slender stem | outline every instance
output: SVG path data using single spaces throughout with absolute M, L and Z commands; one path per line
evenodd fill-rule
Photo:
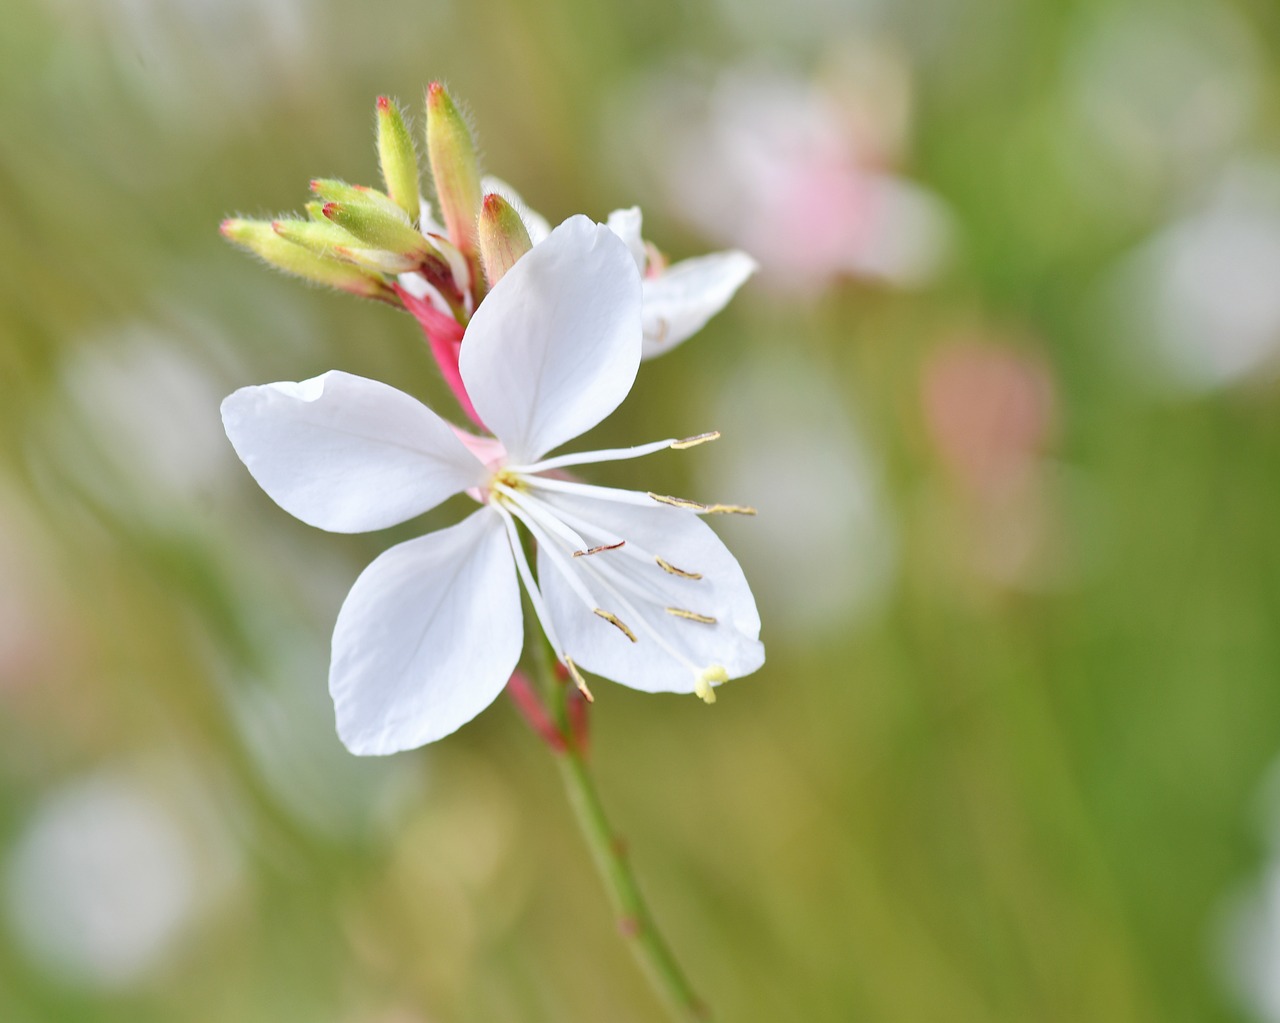
M 550 665 L 544 662 L 541 666 L 548 695 L 555 694 L 554 702 L 566 742 L 556 757 L 561 776 L 581 832 L 612 904 L 620 930 L 654 989 L 663 1001 L 672 1019 L 684 1023 L 704 1023 L 712 1018 L 709 1009 L 696 995 L 670 948 L 658 930 L 629 863 L 624 842 L 611 828 L 587 763 L 582 742 L 569 725 L 566 700 L 577 697 L 572 687 L 554 679 Z

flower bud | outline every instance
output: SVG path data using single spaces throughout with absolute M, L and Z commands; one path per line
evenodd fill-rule
M 323 216 L 346 231 L 364 245 L 418 260 L 422 259 L 432 251 L 430 245 L 418 231 L 404 223 L 401 215 L 393 215 L 379 206 L 362 202 L 326 202 L 322 208 Z
M 518 259 L 533 247 L 526 226 L 515 208 L 498 194 L 492 193 L 484 197 L 478 224 L 478 239 L 481 258 L 489 286 L 493 288 Z
M 337 247 L 353 245 L 357 239 L 337 225 L 322 218 L 319 220 L 304 221 L 295 219 L 288 219 L 272 221 L 271 225 L 276 234 L 288 241 L 324 256 Z
M 476 154 L 470 129 L 444 88 L 439 82 L 432 82 L 427 91 L 427 144 L 429 160 L 440 208 L 449 237 L 462 253 L 473 260 L 478 256 L 477 221 L 481 203 L 481 189 Z
M 220 228 L 222 235 L 235 244 L 251 252 L 278 269 L 313 282 L 361 296 L 398 304 L 394 294 L 382 279 L 356 267 L 319 254 L 289 240 L 277 232 L 271 222 L 234 218 L 223 221 Z
M 404 210 L 384 193 L 366 186 L 354 185 L 335 179 L 313 179 L 310 183 L 311 190 L 322 202 L 355 203 L 372 206 L 389 216 L 409 225 L 413 224 L 413 218 L 406 216 Z
M 419 182 L 419 167 L 412 139 L 398 107 L 383 95 L 377 99 L 377 145 L 382 176 L 390 199 L 407 214 L 411 223 L 416 222 L 420 211 Z

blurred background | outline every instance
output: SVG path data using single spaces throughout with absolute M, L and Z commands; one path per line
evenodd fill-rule
M 646 236 L 674 258 L 742 246 L 763 269 L 699 337 L 643 369 L 632 399 L 591 437 L 603 446 L 722 429 L 719 445 L 644 463 L 653 490 L 758 505 L 759 519 L 718 523 L 752 579 L 764 616 L 769 663 L 714 706 L 597 683 L 593 755 L 604 797 L 669 938 L 720 1019 L 736 1021 L 1280 1021 L 1280 323 L 1280 10 L 1269 0 L 879 2 L 875 0 L 577 0 L 348 4 L 299 0 L 6 0 L 0 47 L 0 1020 L 408 1023 L 657 1020 L 659 1010 L 615 931 L 546 752 L 505 699 L 447 741 L 381 761 L 351 758 L 336 740 L 325 684 L 329 630 L 347 587 L 378 551 L 459 515 L 460 503 L 382 535 L 339 537 L 308 528 L 270 504 L 235 458 L 220 429 L 218 401 L 237 386 L 343 369 L 392 382 L 442 409 L 453 408 L 409 316 L 305 286 L 258 266 L 217 236 L 222 217 L 300 210 L 313 175 L 375 184 L 374 96 L 396 95 L 421 123 L 423 86 L 440 77 L 473 114 L 486 165 L 553 220 L 641 203 Z M 631 485 L 633 465 L 592 478 Z

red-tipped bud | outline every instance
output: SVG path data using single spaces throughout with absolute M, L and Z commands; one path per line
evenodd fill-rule
M 231 218 L 221 222 L 220 231 L 228 240 L 258 256 L 273 267 L 313 282 L 362 296 L 398 304 L 393 292 L 380 277 L 359 268 L 318 253 L 285 237 L 292 224 L 306 228 L 322 226 L 300 221 L 260 221 Z
M 448 235 L 459 250 L 471 260 L 478 258 L 477 218 L 480 212 L 481 190 L 477 157 L 470 129 L 445 89 L 439 82 L 432 82 L 427 91 L 427 144 L 429 161 L 439 204 Z
M 483 200 L 478 226 L 478 236 L 481 259 L 490 287 L 494 287 L 518 259 L 533 247 L 526 226 L 515 208 L 498 194 L 487 194 Z
M 377 99 L 377 143 L 381 172 L 388 196 L 408 217 L 411 223 L 417 223 L 420 211 L 419 182 L 419 167 L 412 139 L 398 107 L 383 95 Z

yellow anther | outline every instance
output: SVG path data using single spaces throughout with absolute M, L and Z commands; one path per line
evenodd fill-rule
M 754 507 L 723 504 L 705 504 L 687 499 L 647 492 L 647 496 L 659 503 L 701 514 L 725 514 L 756 515 L 758 511 Z
M 583 695 L 588 702 L 594 702 L 594 698 L 588 687 L 586 682 L 575 663 L 571 658 L 564 656 L 563 662 L 577 688 Z
M 713 617 L 697 613 L 689 610 L 672 607 L 666 607 L 665 611 L 669 614 L 684 619 L 696 622 L 708 624 L 716 624 L 717 620 Z
M 626 541 L 624 540 L 614 544 L 601 545 L 582 550 L 576 550 L 571 555 L 576 558 L 596 554 L 605 551 L 615 550 L 624 546 Z
M 655 561 L 663 570 L 673 575 L 694 580 L 699 580 L 703 578 L 701 573 L 692 572 L 680 569 L 660 557 L 656 557 Z
M 707 705 L 716 702 L 716 695 L 713 686 L 725 683 L 729 680 L 727 671 L 723 666 L 714 665 L 702 670 L 697 674 L 695 684 L 695 692 Z
M 637 642 L 637 638 L 631 629 L 615 615 L 609 612 L 599 608 L 594 608 L 593 613 L 607 621 L 621 631 L 633 643 Z
M 661 495 L 651 492 L 647 492 L 647 496 L 657 502 L 682 509 L 698 512 L 702 512 L 707 510 L 708 506 L 691 500 L 665 495 Z
M 701 444 L 719 439 L 721 435 L 719 431 L 711 431 L 702 434 L 674 441 L 670 445 L 671 448 L 677 450 L 683 450 L 697 446 Z

